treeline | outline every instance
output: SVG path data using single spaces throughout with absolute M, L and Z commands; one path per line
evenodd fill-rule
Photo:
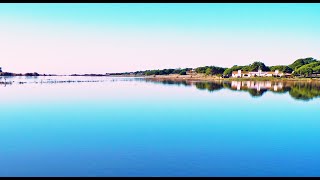
M 316 61 L 318 60 L 311 58 L 309 59 L 300 59 L 296 61 L 296 62 L 292 64 L 292 68 L 296 69 L 295 70 L 293 74 L 296 76 L 298 75 L 306 77 L 312 76 L 311 75 L 316 73 L 316 74 L 320 73 L 320 61 Z
M 298 59 L 291 64 L 289 65 L 285 65 L 267 66 L 263 63 L 258 61 L 248 65 L 244 66 L 239 66 L 235 65 L 232 67 L 225 70 L 223 74 L 226 76 L 232 75 L 232 71 L 242 70 L 245 71 L 257 71 L 260 67 L 262 71 L 273 71 L 278 70 L 285 73 L 293 73 L 294 76 L 298 76 L 309 77 L 313 74 L 320 73 L 320 61 L 317 60 L 311 57 L 306 58 Z
M 251 96 L 256 97 L 262 96 L 265 92 L 270 91 L 274 93 L 284 93 L 289 92 L 290 96 L 295 99 L 307 101 L 316 98 L 320 97 L 320 83 L 297 82 L 284 82 L 283 87 L 284 88 L 278 89 L 276 92 L 273 88 L 267 89 L 260 89 L 259 91 L 256 89 L 247 88 L 245 89 L 241 89 L 241 91 L 248 92 Z M 179 85 L 192 86 L 194 85 L 197 89 L 202 90 L 207 90 L 211 92 L 217 91 L 225 88 L 234 91 L 240 91 L 237 89 L 232 88 L 231 83 L 230 81 L 224 81 L 202 82 L 197 82 L 191 83 L 190 81 L 184 80 L 179 81 L 162 79 L 155 79 L 157 80 L 151 79 L 147 79 L 147 82 L 160 83 L 168 85 Z
M 36 72 L 32 73 L 20 73 L 4 72 L 0 72 L 0 76 L 57 76 L 53 74 L 40 74 Z
M 111 75 L 118 76 L 139 76 L 162 75 L 168 75 L 173 74 L 186 75 L 190 73 L 190 72 L 194 72 L 199 74 L 212 75 L 222 77 L 230 77 L 233 71 L 239 71 L 237 70 L 248 71 L 258 71 L 259 67 L 263 71 L 273 71 L 278 70 L 284 73 L 292 73 L 292 75 L 297 76 L 308 77 L 312 77 L 316 74 L 320 74 L 320 61 L 311 57 L 307 57 L 309 58 L 304 58 L 295 60 L 292 64 L 287 65 L 283 65 L 267 66 L 262 62 L 258 61 L 252 63 L 252 64 L 241 66 L 235 65 L 229 68 L 220 67 L 214 66 L 205 66 L 194 68 L 196 69 L 190 68 L 165 69 L 159 70 L 160 69 L 154 70 L 150 70 L 131 72 L 116 73 L 96 74 L 87 74 L 81 75 L 77 74 L 73 74 L 70 76 L 107 76 Z M 0 76 L 57 76 L 50 74 L 49 75 L 43 74 L 42 75 L 35 72 L 33 73 L 18 74 L 9 72 L 2 72 L 2 68 L 0 66 Z
M 186 75 L 188 71 L 192 70 L 192 68 L 186 68 L 182 69 L 178 68 L 179 69 L 171 69 L 155 70 L 146 70 L 148 71 L 141 72 L 139 73 L 143 73 L 145 75 L 166 75 L 173 74 Z
M 55 74 L 40 74 L 36 72 L 24 73 L 20 73 L 4 72 L 2 71 L 2 67 L 0 67 L 0 76 L 58 76 Z
M 268 66 L 263 63 L 264 62 L 256 61 L 251 64 L 241 66 L 235 65 L 229 68 L 214 66 L 204 66 L 195 68 L 195 69 L 191 68 L 187 68 L 181 69 L 182 68 L 175 69 L 149 70 L 132 72 L 116 73 L 107 73 L 107 75 L 132 75 L 136 76 L 139 75 L 143 76 L 158 75 L 167 75 L 174 74 L 185 75 L 191 72 L 191 71 L 199 74 L 212 75 L 222 77 L 230 77 L 233 71 L 239 71 L 237 70 L 248 71 L 258 71 L 259 67 L 263 71 L 273 71 L 278 70 L 284 73 L 291 73 L 295 76 L 309 77 L 314 74 L 320 73 L 320 61 L 317 60 L 311 57 L 306 58 L 298 59 L 291 64 L 287 65 L 282 65 Z
M 221 76 L 223 73 L 227 68 L 218 67 L 214 66 L 206 66 L 202 67 L 199 67 L 195 69 L 196 73 L 203 73 L 207 75 L 216 75 Z
M 41 75 L 35 72 L 33 73 L 27 73 L 21 74 L 23 73 L 18 73 L 4 72 L 0 72 L 0 76 L 39 76 Z
M 192 68 L 186 68 L 182 69 L 180 68 L 176 68 L 178 69 L 173 69 L 151 70 L 140 71 L 132 72 L 116 73 L 106 73 L 109 75 L 143 75 L 147 76 L 152 75 L 166 75 L 173 74 L 186 75 L 188 71 L 192 70 Z
M 257 61 L 256 62 L 252 62 L 254 63 L 248 65 L 242 66 L 235 65 L 230 68 L 226 69 L 223 74 L 226 76 L 231 75 L 233 71 L 243 70 L 244 71 L 258 71 L 259 67 L 262 71 L 271 71 L 271 67 L 266 66 L 264 63 Z
M 106 73 L 109 75 L 143 75 L 147 76 L 154 75 L 168 75 L 173 74 L 186 75 L 191 72 L 192 69 L 193 71 L 193 68 L 186 68 L 180 69 L 182 68 L 178 68 L 176 69 L 171 69 L 153 70 L 139 71 L 133 72 L 115 73 Z M 202 66 L 204 67 L 199 67 L 195 69 L 195 72 L 198 73 L 203 73 L 207 75 L 222 75 L 226 68 L 219 67 L 213 66 Z

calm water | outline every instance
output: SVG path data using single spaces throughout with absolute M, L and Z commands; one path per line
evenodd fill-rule
M 20 77 L 14 78 L 0 79 L 1 82 L 13 82 L 8 84 L 1 84 L 0 89 L 1 96 L 0 105 L 1 120 L 0 125 L 0 176 L 320 176 L 320 110 L 320 85 L 316 83 L 232 82 L 208 82 L 182 81 L 178 82 L 145 80 L 140 78 L 80 77 L 46 77 L 30 78 Z

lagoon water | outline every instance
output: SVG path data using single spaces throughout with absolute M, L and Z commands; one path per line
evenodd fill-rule
M 134 78 L 88 77 L 42 77 L 34 78 L 16 77 L 6 79 L 10 84 L 1 84 L 0 89 L 1 96 L 0 107 L 0 176 L 320 176 L 320 100 L 319 85 L 308 83 L 239 82 L 193 82 L 155 81 L 150 79 Z

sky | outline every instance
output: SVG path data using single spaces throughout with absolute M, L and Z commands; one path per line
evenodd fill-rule
M 21 73 L 32 72 L 58 74 L 70 74 L 127 72 L 140 70 L 155 69 L 196 67 L 210 65 L 226 67 L 249 64 L 255 61 L 261 61 L 268 65 L 290 64 L 296 59 L 308 57 L 320 59 L 320 4 L 305 3 L 269 4 L 260 3 L 254 4 L 211 3 L 191 4 L 156 3 L 144 4 L 137 3 L 119 4 L 115 3 L 73 4 L 52 4 L 48 3 L 40 4 L 0 4 L 0 65 L 3 71 Z

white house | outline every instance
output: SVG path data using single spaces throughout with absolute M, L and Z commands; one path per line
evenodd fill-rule
M 251 72 L 239 70 L 237 71 L 233 71 L 232 73 L 232 77 L 236 78 L 239 77 L 267 77 L 278 76 L 282 77 L 284 74 L 285 73 L 278 71 L 280 70 L 275 70 L 275 72 L 270 71 L 266 72 L 264 72 L 260 69 L 256 72 Z

